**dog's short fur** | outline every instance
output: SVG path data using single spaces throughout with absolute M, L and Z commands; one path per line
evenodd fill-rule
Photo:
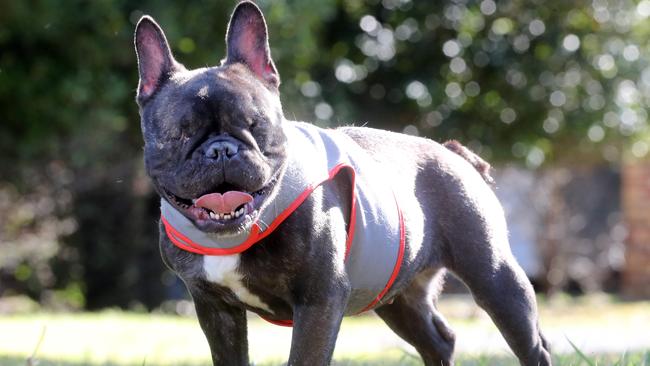
M 550 365 L 549 349 L 539 330 L 535 299 L 531 285 L 511 254 L 503 211 L 489 185 L 488 165 L 456 141 L 441 145 L 426 139 L 366 128 L 346 127 L 340 129 L 383 165 L 386 174 L 399 179 L 396 187 L 406 226 L 406 246 L 400 275 L 375 312 L 400 336 L 415 347 L 427 365 L 453 364 L 454 333 L 434 305 L 445 269 L 453 272 L 468 285 L 477 303 L 487 311 L 523 365 Z M 254 212 L 231 222 L 207 218 L 191 201 L 207 193 L 235 190 L 255 193 L 254 207 L 261 211 L 271 199 L 287 156 L 281 124 L 286 123 L 279 97 L 279 77 L 270 55 L 265 21 L 260 10 L 251 2 L 241 2 L 233 12 L 227 32 L 227 56 L 220 66 L 188 70 L 174 59 L 161 28 L 149 17 L 143 17 L 137 25 L 135 40 L 140 76 L 137 96 L 145 145 L 145 166 L 158 193 L 194 222 L 198 229 L 227 236 L 247 228 L 254 219 Z M 201 256 L 176 248 L 161 229 L 160 246 L 164 262 L 182 278 L 194 300 L 199 321 L 209 343 L 214 365 L 248 365 L 246 309 L 272 320 L 292 319 L 294 323 L 289 365 L 328 365 L 351 288 L 342 265 L 341 248 L 346 239 L 350 188 L 344 179 L 334 179 L 318 187 L 309 197 L 276 231 L 243 253 L 224 256 Z

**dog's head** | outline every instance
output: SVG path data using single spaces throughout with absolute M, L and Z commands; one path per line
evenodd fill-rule
M 158 193 L 204 231 L 225 234 L 236 234 L 250 226 L 273 192 L 286 160 L 285 138 L 282 127 L 284 118 L 279 97 L 279 76 L 270 55 L 266 24 L 260 9 L 251 2 L 241 2 L 232 13 L 227 32 L 227 55 L 220 66 L 189 70 L 175 60 L 162 30 L 152 18 L 145 16 L 138 23 L 135 33 L 135 43 L 140 77 L 137 96 L 145 145 L 144 149 L 146 169 Z

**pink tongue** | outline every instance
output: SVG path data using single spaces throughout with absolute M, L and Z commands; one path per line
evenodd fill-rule
M 206 194 L 202 196 L 195 201 L 195 206 L 205 208 L 219 214 L 227 214 L 235 211 L 236 208 L 246 203 L 253 201 L 253 197 L 246 193 L 238 191 L 228 191 L 223 194 L 217 193 Z

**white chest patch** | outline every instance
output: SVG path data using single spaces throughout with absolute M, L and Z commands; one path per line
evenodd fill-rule
M 264 310 L 270 313 L 273 313 L 269 306 L 263 302 L 259 297 L 251 293 L 244 285 L 242 281 L 242 275 L 237 271 L 240 263 L 240 255 L 213 256 L 204 256 L 203 268 L 205 272 L 207 280 L 230 289 L 240 301 L 250 306 Z

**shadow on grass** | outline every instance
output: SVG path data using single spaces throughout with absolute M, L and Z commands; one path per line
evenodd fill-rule
M 403 351 L 397 352 L 392 351 L 381 354 L 356 355 L 353 357 L 338 357 L 333 360 L 332 366 L 422 366 L 423 363 L 419 356 L 409 353 Z M 456 359 L 455 366 L 518 366 L 519 364 L 514 357 L 505 355 L 501 356 L 493 355 L 473 356 L 461 356 Z M 285 362 L 278 360 L 272 360 L 254 364 L 257 366 L 279 366 L 286 365 Z

